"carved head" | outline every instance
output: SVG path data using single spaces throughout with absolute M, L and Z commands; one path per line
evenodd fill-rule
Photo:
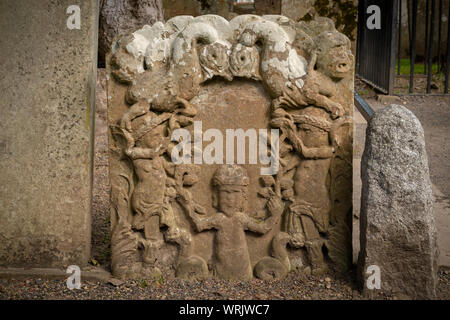
M 351 52 L 351 47 L 350 40 L 344 35 L 336 31 L 331 32 L 325 31 L 315 38 L 316 47 L 317 55 L 318 53 L 316 66 L 319 71 L 332 78 L 341 79 L 350 74 L 353 69 L 353 64 L 354 58 Z
M 215 42 L 215 43 L 203 46 L 200 50 L 200 63 L 202 68 L 205 75 L 205 79 L 210 79 L 214 76 L 220 76 L 225 78 L 230 81 L 232 80 L 232 76 L 229 67 L 229 58 L 228 58 L 230 47 L 231 45 L 225 42 Z
M 246 171 L 244 168 L 237 165 L 223 165 L 219 167 L 214 175 L 213 184 L 217 189 L 216 197 L 213 201 L 216 208 L 228 216 L 232 215 L 236 212 L 244 212 L 247 208 L 247 190 L 249 183 L 249 179 Z

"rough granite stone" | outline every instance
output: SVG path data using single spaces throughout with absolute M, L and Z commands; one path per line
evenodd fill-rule
M 428 163 L 422 126 L 413 113 L 403 106 L 392 105 L 375 113 L 367 128 L 365 149 L 362 160 L 362 190 L 360 230 L 361 251 L 359 258 L 359 278 L 364 293 L 370 296 L 382 291 L 392 293 L 397 296 L 421 299 L 434 298 L 437 273 L 437 263 L 438 253 L 436 243 L 436 230 L 433 209 L 432 189 L 430 180 Z M 369 290 L 366 285 L 366 269 L 373 264 L 379 266 L 381 273 L 381 289 Z
M 74 1 L 42 1 L 6 0 L 0 2 L 0 29 L 2 33 L 0 40 L 0 89 L 2 93 L 0 127 L 0 265 L 10 267 L 58 267 L 70 264 L 86 265 L 90 254 L 90 216 L 92 173 L 93 128 L 96 74 L 98 9 L 96 0 L 80 2 L 80 29 L 68 29 L 67 20 L 72 15 L 67 13 L 68 6 L 74 5 Z

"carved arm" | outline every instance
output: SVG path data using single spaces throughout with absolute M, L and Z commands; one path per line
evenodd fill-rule
M 139 101 L 131 106 L 123 115 L 120 124 L 121 128 L 131 131 L 131 121 L 138 117 L 143 115 L 147 113 L 149 110 L 149 104 L 143 101 Z
M 271 215 L 263 221 L 259 221 L 251 217 L 244 215 L 244 226 L 247 230 L 261 234 L 265 234 L 270 231 L 279 220 L 284 209 L 284 205 L 280 197 L 274 194 L 268 201 L 267 207 Z
M 189 217 L 192 221 L 197 231 L 197 232 L 201 232 L 205 230 L 213 229 L 218 227 L 218 222 L 216 216 L 199 216 L 197 212 L 203 213 L 203 208 L 193 203 L 192 197 L 189 192 L 177 186 L 176 185 L 177 193 L 177 198 L 178 202 L 181 206 L 186 212 Z
M 296 134 L 295 129 L 295 125 L 291 119 L 283 118 L 273 119 L 271 123 L 274 127 L 279 127 L 286 136 L 291 142 L 294 148 L 298 152 L 303 155 L 304 158 L 311 159 L 326 159 L 332 157 L 334 152 L 335 151 L 333 147 L 326 146 L 317 148 L 306 147 L 300 137 Z

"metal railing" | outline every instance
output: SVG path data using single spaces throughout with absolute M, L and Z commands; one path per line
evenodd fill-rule
M 356 73 L 358 77 L 381 92 L 388 94 L 393 94 L 395 75 L 395 47 L 397 35 L 398 5 L 398 0 L 387 1 L 385 0 L 360 0 L 358 7 L 358 25 L 357 56 Z M 379 19 L 379 25 L 369 28 L 368 23 L 369 19 Z
M 443 35 L 442 37 L 444 20 L 443 4 L 444 0 L 426 0 L 425 11 L 425 51 L 423 63 L 424 65 L 424 73 L 427 78 L 426 93 L 431 95 L 431 89 L 433 77 L 433 62 L 437 62 L 437 73 L 444 72 L 444 87 L 443 94 L 448 94 L 449 81 L 450 49 L 450 24 L 448 20 L 450 16 L 450 4 L 447 17 L 447 36 L 445 58 L 442 59 L 443 50 L 442 45 Z M 416 46 L 417 41 L 421 41 L 417 37 L 417 24 L 424 21 L 418 21 L 418 6 L 419 0 L 406 0 L 408 5 L 408 30 L 410 33 L 410 70 L 409 93 L 414 94 L 414 86 L 416 58 L 417 57 Z M 400 75 L 400 57 L 401 55 L 400 48 L 397 52 L 398 66 L 397 74 Z M 436 35 L 438 37 L 437 46 L 437 55 L 435 55 L 436 49 L 434 48 Z M 402 32 L 401 19 L 399 19 L 399 25 L 398 29 L 400 35 Z M 436 31 L 436 17 L 438 20 L 438 27 Z M 401 3 L 400 1 L 399 6 L 401 8 Z M 399 48 L 401 45 L 399 40 Z M 399 11 L 401 16 L 401 9 Z
M 422 92 L 426 94 L 448 94 L 449 84 L 450 54 L 450 7 L 447 0 L 360 0 L 358 10 L 358 33 L 356 74 L 359 78 L 379 91 L 388 94 L 393 94 L 397 76 L 401 76 L 402 60 L 402 43 L 407 38 L 409 45 L 407 54 L 403 53 L 403 57 L 409 59 L 409 74 L 402 75 L 409 78 L 409 84 L 405 85 L 406 94 L 420 94 L 414 85 L 419 77 L 426 78 L 426 84 Z M 369 29 L 366 24 L 371 14 L 369 7 L 375 5 L 380 8 L 381 29 Z M 424 41 L 424 50 L 418 53 L 417 49 L 419 41 Z M 443 82 L 443 91 L 439 87 L 432 88 L 438 79 Z M 418 36 L 420 27 L 425 27 L 424 39 Z M 417 73 L 417 69 L 423 62 L 423 75 Z M 418 15 L 419 3 L 423 7 L 424 15 Z M 447 20 L 445 21 L 445 9 L 444 5 L 448 5 L 448 11 Z M 402 16 L 407 18 L 407 28 L 402 23 Z M 444 39 L 445 23 L 447 23 L 447 39 Z M 395 71 L 397 61 L 397 73 Z

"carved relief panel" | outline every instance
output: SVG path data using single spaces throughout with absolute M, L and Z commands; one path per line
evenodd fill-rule
M 331 268 L 346 270 L 351 264 L 353 59 L 350 49 L 350 40 L 335 30 L 332 21 L 324 18 L 306 23 L 295 23 L 285 17 L 243 15 L 228 21 L 218 16 L 208 15 L 195 18 L 182 16 L 146 27 L 116 41 L 108 58 L 108 109 L 111 189 L 112 269 L 116 276 L 124 278 L 153 277 L 161 273 L 166 277 L 194 278 L 217 277 L 225 279 L 282 278 L 290 271 L 310 268 L 313 274 L 320 274 Z

